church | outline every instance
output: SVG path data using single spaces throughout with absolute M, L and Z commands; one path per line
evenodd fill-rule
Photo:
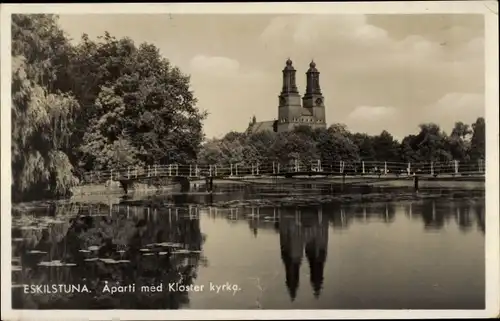
M 255 133 L 265 131 L 284 132 L 292 130 L 296 126 L 304 125 L 309 126 L 314 129 L 317 128 L 326 128 L 325 113 L 325 101 L 320 88 L 319 79 L 319 72 L 316 68 L 316 63 L 312 60 L 306 73 L 306 91 L 303 97 L 300 96 L 296 83 L 296 71 L 291 60 L 287 59 L 285 68 L 282 70 L 283 76 L 283 84 L 281 94 L 279 95 L 278 114 L 278 118 L 271 121 L 267 121 L 257 122 L 254 116 L 248 127 L 248 132 Z

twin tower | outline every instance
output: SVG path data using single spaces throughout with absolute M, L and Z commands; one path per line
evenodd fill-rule
M 296 83 L 296 70 L 294 69 L 292 61 L 289 58 L 283 71 L 283 86 L 279 98 L 278 119 L 275 127 L 277 132 L 281 132 L 288 131 L 299 125 L 305 125 L 314 128 L 326 128 L 325 113 L 325 102 L 321 90 L 319 82 L 319 72 L 316 68 L 316 64 L 312 61 L 309 66 L 310 67 L 306 73 L 307 80 L 306 91 L 302 98 L 299 94 Z

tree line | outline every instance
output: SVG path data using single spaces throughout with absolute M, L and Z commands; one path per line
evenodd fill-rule
M 321 159 L 321 163 L 329 164 L 341 162 L 357 163 L 364 161 L 419 163 L 429 162 L 446 163 L 456 160 L 460 162 L 476 162 L 485 158 L 485 118 L 479 117 L 473 124 L 469 125 L 462 122 L 457 122 L 449 135 L 436 124 L 430 123 L 420 125 L 420 130 L 418 134 L 411 134 L 398 141 L 388 132 L 384 130 L 378 135 L 370 135 L 363 133 L 351 133 L 344 124 L 334 124 L 325 129 L 313 129 L 307 126 L 298 126 L 293 131 L 276 133 L 271 131 L 251 132 L 252 122 L 248 131 L 243 133 L 233 132 L 226 134 L 223 138 L 210 140 L 204 144 L 198 158 L 202 163 L 217 164 L 241 163 L 246 164 L 267 164 L 274 162 L 289 164 L 298 159 L 304 163 L 311 163 Z
M 335 124 L 324 130 L 312 130 L 307 127 L 299 127 L 289 133 L 273 133 L 230 132 L 222 138 L 205 141 L 202 124 L 208 113 L 197 108 L 197 100 L 190 88 L 190 77 L 163 57 L 156 46 L 146 43 L 137 45 L 129 38 L 118 39 L 107 33 L 92 41 L 85 33 L 77 43 L 72 42 L 58 24 L 58 15 L 32 14 L 28 15 L 12 15 L 12 146 L 12 195 L 14 201 L 68 195 L 71 187 L 76 185 L 84 172 L 131 166 L 138 167 L 157 164 L 228 163 L 250 163 L 272 161 L 286 162 L 298 158 L 305 160 L 321 159 L 325 161 L 348 160 L 421 161 L 452 159 L 465 160 L 484 158 L 485 137 L 484 118 L 479 118 L 472 126 L 458 122 L 449 136 L 434 124 L 423 124 L 418 135 L 409 135 L 399 142 L 386 131 L 376 136 L 349 132 L 345 125 Z

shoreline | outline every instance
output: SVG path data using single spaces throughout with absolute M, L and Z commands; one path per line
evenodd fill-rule
M 215 178 L 212 183 L 215 185 L 279 184 L 337 184 L 356 185 L 398 187 L 413 187 L 414 182 L 413 177 L 377 176 L 371 175 L 363 176 L 329 177 L 323 177 L 311 178 L 307 176 L 298 176 L 294 178 L 276 177 L 269 176 L 230 178 L 225 179 Z M 444 176 L 440 177 L 420 176 L 419 181 L 420 188 L 431 187 L 454 188 L 485 188 L 485 176 Z M 88 184 L 75 187 L 72 189 L 73 197 L 78 197 L 92 195 L 114 195 L 123 194 L 123 189 L 114 181 L 109 187 L 102 184 Z M 146 184 L 137 184 L 136 187 L 128 188 L 131 193 L 151 193 L 169 191 L 174 191 L 180 188 L 179 184 L 174 184 L 159 186 L 154 186 Z M 205 186 L 204 180 L 196 180 L 190 182 L 190 187 L 198 187 Z
M 206 206 L 212 206 L 224 208 L 253 206 L 268 207 L 305 206 L 327 204 L 325 203 L 347 204 L 360 203 L 369 204 L 391 202 L 420 201 L 434 199 L 465 200 L 470 202 L 485 201 L 485 193 L 481 190 L 473 190 L 477 193 L 471 194 L 471 191 L 457 190 L 447 190 L 446 193 L 429 190 L 423 190 L 419 192 L 401 191 L 394 190 L 382 193 L 376 192 L 367 194 L 357 193 L 333 194 L 302 195 L 290 196 L 285 195 L 276 197 L 263 199 L 257 198 L 214 202 Z M 60 204 L 104 205 L 121 205 L 138 206 L 155 208 L 172 206 L 174 204 L 166 204 L 160 195 L 157 199 L 153 198 L 145 199 L 125 199 L 121 198 L 117 199 L 113 202 L 95 201 L 83 199 L 46 200 L 26 203 L 12 204 L 12 213 L 23 213 L 39 209 L 46 208 Z M 198 193 L 199 194 L 208 195 L 212 193 Z

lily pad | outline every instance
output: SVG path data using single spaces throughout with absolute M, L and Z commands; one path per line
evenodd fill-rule
M 53 260 L 55 261 L 45 262 L 46 261 L 38 263 L 38 266 L 58 267 L 67 266 L 76 266 L 76 264 L 74 263 L 64 263 L 59 260 Z
M 98 258 L 87 258 L 89 259 L 85 259 L 85 261 L 90 261 L 88 262 L 92 261 L 96 261 L 100 259 Z
M 100 258 L 100 262 L 101 261 L 107 264 L 111 264 L 126 263 L 130 263 L 130 261 L 128 260 L 116 260 L 108 258 Z
M 191 252 L 191 251 L 184 249 L 179 249 L 181 250 L 174 251 L 173 254 L 187 254 Z
M 45 254 L 48 252 L 36 250 L 32 250 L 27 253 L 29 254 Z

